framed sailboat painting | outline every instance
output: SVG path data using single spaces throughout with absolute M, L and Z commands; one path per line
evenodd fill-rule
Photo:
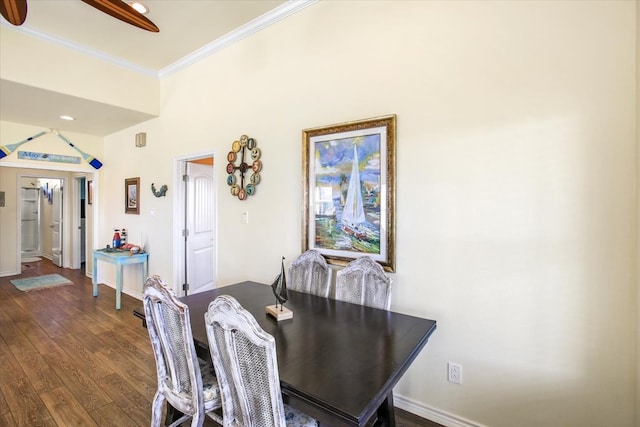
M 303 151 L 304 201 L 302 250 L 314 249 L 318 251 L 332 264 L 344 265 L 360 256 L 369 256 L 381 264 L 386 271 L 395 272 L 395 149 L 396 115 L 379 117 L 303 130 Z

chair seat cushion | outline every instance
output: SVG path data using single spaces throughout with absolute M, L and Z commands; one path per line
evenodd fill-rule
M 212 401 L 220 401 L 221 397 L 217 379 L 215 376 L 215 372 L 212 364 L 198 357 L 202 379 L 203 389 L 203 397 L 205 402 Z
M 286 404 L 284 404 L 285 418 L 287 427 L 315 427 L 319 425 L 318 421 L 305 414 Z

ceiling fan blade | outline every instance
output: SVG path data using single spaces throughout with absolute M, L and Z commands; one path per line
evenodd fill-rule
M 18 26 L 22 25 L 26 19 L 27 11 L 27 0 L 0 0 L 0 14 L 9 22 L 13 25 Z
M 81 0 L 85 3 L 88 4 L 113 17 L 142 29 L 152 32 L 159 32 L 159 28 L 151 21 L 143 15 L 135 10 L 128 4 L 121 0 Z M 6 2 L 11 0 L 1 0 Z

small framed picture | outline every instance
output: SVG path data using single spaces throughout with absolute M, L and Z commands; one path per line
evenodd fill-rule
M 139 195 L 140 177 L 132 178 L 125 179 L 125 214 L 139 214 L 140 208 Z

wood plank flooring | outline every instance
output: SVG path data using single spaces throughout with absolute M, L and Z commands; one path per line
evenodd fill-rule
M 0 426 L 146 426 L 150 424 L 151 404 L 156 388 L 155 364 L 147 332 L 131 312 L 141 302 L 123 293 L 121 310 L 115 310 L 115 290 L 100 284 L 99 297 L 93 298 L 91 280 L 84 275 L 84 271 L 58 268 L 47 259 L 41 261 L 24 263 L 22 274 L 18 276 L 0 277 Z M 59 274 L 73 281 L 72 285 L 22 293 L 9 282 L 13 279 L 38 276 L 46 274 Z M 396 427 L 443 427 L 399 409 L 396 413 Z M 205 426 L 216 426 L 208 420 Z

